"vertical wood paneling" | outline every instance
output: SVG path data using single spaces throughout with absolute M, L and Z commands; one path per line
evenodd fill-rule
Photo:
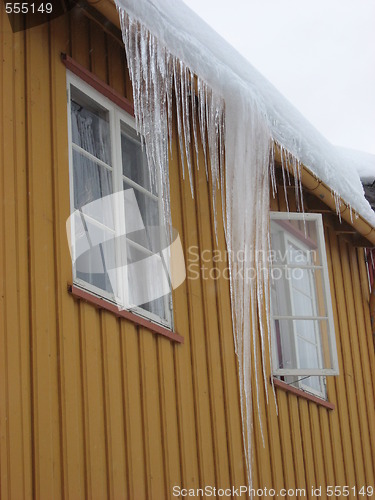
M 345 478 L 349 479 L 349 474 L 345 476 L 345 470 L 340 425 L 338 412 L 329 412 L 328 416 L 330 427 L 329 426 L 330 435 L 329 433 L 330 440 L 326 441 L 332 447 L 333 457 L 333 462 L 336 484 L 342 484 L 345 482 Z M 338 320 L 337 316 L 335 291 L 333 277 L 332 260 L 330 240 L 328 229 L 326 227 L 325 234 L 326 248 L 328 265 L 328 269 L 330 281 L 330 287 L 334 318 L 335 332 L 339 331 Z M 335 404 L 336 407 L 339 407 L 340 395 L 336 390 L 336 381 L 332 378 L 327 378 L 327 389 L 330 401 Z M 336 334 L 336 340 L 338 352 L 340 353 L 340 345 L 338 342 L 338 335 Z M 342 373 L 342 367 L 341 358 L 339 355 L 339 361 L 340 373 Z
M 1 315 L 0 328 L 0 421 L 1 425 L 0 430 L 0 440 L 1 444 L 0 451 L 0 462 L 1 466 L 0 483 L 1 496 L 9 497 L 10 487 L 10 474 L 8 461 L 9 449 L 9 440 L 8 415 L 9 415 L 7 387 L 7 339 L 5 314 L 6 308 L 5 294 L 6 280 L 2 279 L 0 282 L 0 313 Z M 1 70 L 0 89 L 2 98 L 1 102 L 3 105 L 5 91 L 4 86 L 4 74 L 6 74 L 5 63 L 12 69 L 11 65 L 4 57 L 4 39 L 6 35 L 6 31 L 2 29 L 0 33 L 0 56 Z M 0 150 L 2 165 L 2 174 L 0 178 L 0 193 L 3 200 L 5 193 L 5 173 L 4 169 L 5 159 L 4 128 L 5 115 L 0 124 L 0 134 L 1 139 L 0 144 Z M 0 248 L 0 260 L 3 274 L 5 270 L 5 239 L 3 239 Z M 0 204 L 0 234 L 5 234 L 4 226 L 5 210 L 4 204 Z M 5 19 L 4 9 L 1 9 L 1 27 L 3 27 Z
M 310 417 L 310 432 L 312 437 L 312 449 L 314 454 L 315 470 L 315 483 L 322 487 L 322 491 L 326 491 L 326 483 L 325 458 L 326 458 L 323 454 L 323 450 L 321 438 L 321 424 L 319 418 L 318 406 L 313 403 L 308 402 Z
M 174 347 L 176 387 L 176 397 L 178 421 L 180 455 L 181 481 L 182 487 L 198 487 L 200 483 L 197 456 L 196 428 L 193 381 L 192 373 L 190 335 L 190 321 L 187 304 L 188 289 L 186 280 L 179 288 L 173 291 L 174 311 L 174 324 L 177 331 L 184 336 L 185 341 L 184 346 Z M 178 230 L 186 256 L 185 229 L 182 214 L 182 195 L 178 164 L 178 153 L 177 138 L 175 133 L 172 143 L 172 163 L 170 173 L 171 205 L 175 207 L 172 216 L 172 224 Z
M 55 19 L 51 24 L 51 31 L 54 35 L 51 39 L 51 90 L 53 157 L 53 175 L 55 244 L 54 248 L 57 283 L 55 295 L 57 312 L 56 319 L 56 327 L 59 332 L 59 346 L 61 398 L 60 408 L 62 427 L 61 431 L 63 446 L 63 472 L 64 492 L 67 498 L 73 499 L 77 496 L 85 497 L 83 422 L 83 405 L 80 388 L 81 383 L 79 329 L 79 312 L 78 305 L 70 300 L 66 293 L 66 283 L 72 279 L 71 260 L 66 251 L 66 234 L 65 223 L 70 213 L 70 203 L 64 193 L 69 187 L 69 172 L 66 167 L 68 160 L 68 147 L 67 128 L 64 122 L 58 118 L 65 114 L 67 109 L 67 102 L 58 97 L 66 92 L 65 71 L 61 64 L 60 51 L 69 52 L 69 20 L 66 15 Z
M 210 412 L 216 482 L 218 487 L 230 484 L 227 446 L 225 413 L 223 397 L 222 370 L 219 335 L 217 316 L 211 313 L 217 308 L 216 297 L 216 281 L 215 266 L 212 260 L 214 247 L 211 231 L 210 210 L 211 198 L 205 172 L 203 168 L 194 176 L 194 188 L 197 211 L 197 226 L 199 238 L 199 245 L 201 249 L 205 249 L 209 258 L 202 263 L 205 267 L 206 276 L 214 276 L 214 279 L 208 279 L 202 276 L 201 285 L 203 303 L 204 325 L 204 331 L 202 335 L 205 339 L 210 400 Z M 195 157 L 196 152 L 192 150 L 192 157 L 201 165 L 205 164 L 202 150 L 199 158 Z
M 90 21 L 89 27 L 90 39 L 90 53 L 91 65 L 90 70 L 104 82 L 108 83 L 108 74 L 106 38 L 105 32 L 93 21 Z
M 337 400 L 337 406 L 340 410 L 339 415 L 340 441 L 342 445 L 345 470 L 345 476 L 349 484 L 355 484 L 355 479 L 354 464 L 352 446 L 352 436 L 349 421 L 348 401 L 345 382 L 347 367 L 344 361 L 344 355 L 346 350 L 345 345 L 342 344 L 341 329 L 346 327 L 345 318 L 345 306 L 341 306 L 342 302 L 342 284 L 337 281 L 341 272 L 340 257 L 335 234 L 331 231 L 328 231 L 328 239 L 330 251 L 330 258 L 328 264 L 330 275 L 331 294 L 335 328 L 339 367 L 341 378 L 336 378 L 335 381 Z
M 261 347 L 259 342 L 256 347 L 256 356 L 259 361 L 257 369 L 258 390 L 256 386 L 255 369 L 255 365 L 254 363 L 253 390 L 253 395 L 252 399 L 253 409 L 253 420 L 254 436 L 253 441 L 256 452 L 254 455 L 258 470 L 258 478 L 255 484 L 260 488 L 272 489 L 272 477 L 271 464 L 269 458 L 269 445 L 268 428 L 266 424 L 266 398 L 263 378 L 261 356 Z
M 354 248 L 350 248 L 349 253 L 351 272 L 351 281 L 353 285 L 353 294 L 355 305 L 354 310 L 357 323 L 357 335 L 356 339 L 359 345 L 359 351 L 356 358 L 362 370 L 362 376 L 365 401 L 363 405 L 367 411 L 367 425 L 364 430 L 365 431 L 364 440 L 368 439 L 368 443 L 370 446 L 369 452 L 370 456 L 367 457 L 369 467 L 368 471 L 370 475 L 366 480 L 374 482 L 374 478 L 375 464 L 374 460 L 375 452 L 375 433 L 371 432 L 370 424 L 375 421 L 375 412 L 371 379 L 371 372 L 370 367 L 374 360 L 374 352 L 367 349 L 367 345 L 365 335 L 366 330 L 365 325 L 365 319 L 362 314 L 363 307 L 359 277 L 359 269 L 356 252 Z M 365 435 L 369 431 L 369 435 Z
M 334 274 L 334 279 L 336 283 L 336 294 L 338 301 L 338 307 L 343 360 L 344 366 L 345 387 L 348 400 L 348 412 L 351 435 L 352 454 L 354 459 L 354 467 L 358 484 L 364 484 L 365 479 L 363 467 L 363 458 L 359 425 L 358 406 L 349 403 L 356 399 L 356 390 L 355 377 L 352 358 L 353 354 L 350 348 L 350 341 L 349 322 L 351 318 L 351 311 L 347 309 L 348 305 L 346 302 L 349 291 L 345 289 L 343 277 L 346 272 L 346 268 L 347 262 L 345 258 L 345 249 L 335 237 L 332 244 L 337 245 L 337 250 L 338 258 L 333 261 L 333 266 L 338 270 Z
M 128 486 L 129 498 L 146 498 L 147 486 L 147 481 L 145 467 L 145 446 L 143 433 L 143 429 L 141 381 L 139 348 L 137 328 L 131 324 L 121 324 L 121 331 L 122 358 L 123 374 L 124 408 L 127 443 L 126 447 L 127 455 L 128 479 Z
M 190 337 L 192 372 L 195 403 L 196 437 L 198 454 L 199 480 L 200 484 L 216 485 L 216 477 L 214 465 L 213 446 L 213 440 L 210 417 L 209 383 L 208 378 L 207 357 L 205 339 L 205 328 L 203 310 L 202 289 L 200 279 L 187 279 L 187 298 L 190 329 Z M 197 225 L 197 213 L 195 201 L 192 197 L 187 175 L 184 179 L 182 166 L 179 161 L 179 175 L 181 190 L 181 204 L 184 233 L 185 256 L 191 247 L 201 249 L 200 244 Z M 199 260 L 200 267 L 204 264 Z
M 160 399 L 158 373 L 158 364 L 156 346 L 157 340 L 152 333 L 142 328 L 139 328 L 140 361 L 141 367 L 141 388 L 143 423 L 143 430 L 145 449 L 145 468 L 148 498 L 157 500 L 158 497 L 166 498 L 166 492 L 163 461 L 164 457 L 163 452 L 162 431 L 160 413 Z
M 2 33 L 12 39 L 13 65 L 13 74 L 11 80 L 7 80 L 13 91 L 13 105 L 14 113 L 13 117 L 14 149 L 14 168 L 13 172 L 15 185 L 14 197 L 16 241 L 15 248 L 15 256 L 17 260 L 14 264 L 13 277 L 16 281 L 17 289 L 16 301 L 13 305 L 13 311 L 17 316 L 19 323 L 19 344 L 18 361 L 13 368 L 17 378 L 21 380 L 21 406 L 15 410 L 22 415 L 22 428 L 17 430 L 22 440 L 21 450 L 22 456 L 17 465 L 23 468 L 23 477 L 17 475 L 17 480 L 23 484 L 23 495 L 26 499 L 32 496 L 32 453 L 30 436 L 31 432 L 30 368 L 29 310 L 28 265 L 28 218 L 27 203 L 18 201 L 27 199 L 26 150 L 26 106 L 25 71 L 25 35 L 23 31 L 16 34 L 10 34 L 9 23 Z M 10 92 L 3 94 L 9 98 Z M 12 165 L 7 160 L 4 165 Z M 17 336 L 16 332 L 11 333 Z
M 322 444 L 322 452 L 326 482 L 327 485 L 341 484 L 340 480 L 335 478 L 333 450 L 333 444 L 330 439 L 329 429 L 328 412 L 323 408 L 319 408 L 320 427 Z
M 241 425 L 239 390 L 237 372 L 237 360 L 234 353 L 234 344 L 233 335 L 228 334 L 232 331 L 230 296 L 228 281 L 228 263 L 225 257 L 225 247 L 223 221 L 221 216 L 222 208 L 220 196 L 217 197 L 217 234 L 212 223 L 214 217 L 212 203 L 212 182 L 209 182 L 207 218 L 208 213 L 211 221 L 211 240 L 215 249 L 220 250 L 220 257 L 213 262 L 212 270 L 223 278 L 215 280 L 215 288 L 216 304 L 216 311 L 219 333 L 218 341 L 220 345 L 221 367 L 221 378 L 223 386 L 223 395 L 225 410 L 226 432 L 226 443 L 228 452 L 229 479 L 231 485 L 237 485 L 246 484 L 247 478 L 244 459 L 237 459 L 243 455 L 242 435 L 237 432 Z M 205 174 L 203 168 L 204 162 L 200 157 L 200 163 L 203 172 L 197 174 L 200 180 L 199 191 L 203 188 L 202 184 L 205 180 Z
M 346 298 L 346 305 L 348 312 L 350 350 L 352 354 L 353 371 L 355 386 L 355 391 L 358 407 L 363 410 L 358 412 L 360 440 L 365 474 L 364 477 L 365 483 L 368 484 L 372 481 L 374 469 L 371 454 L 371 443 L 369 433 L 369 424 L 367 416 L 364 388 L 364 383 L 362 371 L 362 363 L 365 363 L 365 358 L 361 359 L 358 343 L 358 337 L 357 324 L 355 316 L 356 309 L 354 304 L 353 289 L 354 283 L 351 276 L 350 270 L 348 246 L 345 242 L 341 242 L 341 250 L 343 271 L 344 287 Z
M 103 312 L 104 319 L 102 333 L 103 364 L 104 382 L 104 394 L 106 413 L 106 447 L 108 474 L 108 498 L 125 498 L 125 494 L 127 490 L 126 478 L 126 450 L 127 442 L 125 436 L 125 430 L 123 414 L 123 404 L 120 339 L 120 326 L 118 321 L 111 313 Z
M 367 272 L 364 258 L 362 249 L 358 249 L 357 254 L 360 271 L 361 281 L 361 287 L 363 302 L 362 300 L 363 308 L 363 315 L 365 323 L 366 330 L 366 334 L 365 345 L 367 342 L 368 349 L 368 353 L 370 361 L 370 373 L 367 374 L 367 380 L 371 380 L 371 384 L 375 399 L 375 337 L 372 331 L 371 319 L 369 311 L 369 297 L 367 288 L 363 286 L 363 279 L 367 276 Z
M 282 391 L 278 391 L 277 398 L 279 413 L 279 428 L 281 445 L 284 476 L 283 486 L 288 489 L 295 488 L 296 482 L 294 463 L 293 459 L 292 436 L 294 429 L 291 428 L 289 416 L 288 399 L 288 395 Z M 301 431 L 305 431 L 305 426 L 303 426 Z
M 80 64 L 88 69 L 91 69 L 90 62 L 91 57 L 90 46 L 90 20 L 84 15 L 82 10 L 78 8 L 74 8 L 69 12 L 70 32 L 71 43 L 70 52 L 72 57 Z
M 55 278 L 54 248 L 53 203 L 51 137 L 51 86 L 49 69 L 50 59 L 50 49 L 49 26 L 45 24 L 26 31 L 27 141 L 28 198 L 30 279 L 31 351 L 32 388 L 31 386 L 33 431 L 32 436 L 34 460 L 34 495 L 43 498 L 61 498 L 63 494 L 63 486 L 61 478 L 61 455 L 58 369 L 55 294 L 56 285 Z
M 0 234 L 5 235 L 0 246 L 1 279 L 0 284 L 0 490 L 2 498 L 75 498 L 147 499 L 172 498 L 172 487 L 237 486 L 247 483 L 242 441 L 237 364 L 234 352 L 228 279 L 187 279 L 173 294 L 175 328 L 186 340 L 180 346 L 83 302 L 75 302 L 65 289 L 72 276 L 64 225 L 70 211 L 66 108 L 66 72 L 59 55 L 64 51 L 131 100 L 131 87 L 122 46 L 77 8 L 49 24 L 13 35 L 1 8 L 0 80 L 0 148 L 1 174 Z M 328 399 L 337 407 L 332 411 L 276 389 L 278 417 L 270 383 L 268 405 L 259 370 L 259 409 L 262 419 L 265 448 L 261 438 L 256 391 L 253 395 L 254 487 L 308 488 L 312 486 L 370 484 L 374 481 L 375 445 L 375 356 L 370 322 L 364 256 L 326 227 L 326 241 L 340 371 L 340 376 L 327 378 Z M 173 225 L 179 231 L 191 277 L 192 247 L 197 247 L 200 255 L 195 271 L 204 264 L 207 273 L 225 275 L 226 259 L 202 261 L 202 251 L 211 256 L 216 247 L 224 257 L 225 248 L 220 199 L 218 203 L 218 246 L 213 224 L 212 186 L 206 182 L 204 168 L 194 175 L 195 198 L 191 197 L 189 181 L 182 179 L 176 131 L 170 163 L 171 200 Z M 272 210 L 286 210 L 283 189 L 271 203 Z M 294 207 L 292 194 L 288 206 Z
M 80 332 L 81 339 L 82 387 L 82 392 L 84 400 L 85 463 L 86 467 L 87 494 L 89 498 L 101 499 L 107 496 L 107 468 L 106 455 L 104 402 L 103 391 L 103 376 L 101 338 L 101 313 L 91 306 L 85 303 L 80 303 L 80 315 L 81 319 Z
M 175 365 L 173 352 L 174 348 L 169 342 L 163 342 L 163 339 L 158 338 L 157 342 L 158 376 L 159 380 L 160 402 L 161 412 L 160 416 L 161 422 L 163 453 L 163 460 L 166 490 L 166 499 L 170 493 L 170 486 L 181 484 L 180 454 L 176 390 L 175 371 Z
M 298 400 L 291 395 L 290 394 L 288 400 L 290 411 L 290 427 L 294 430 L 292 442 L 294 461 L 296 487 L 301 488 L 306 488 L 306 474 L 305 469 L 307 470 L 310 468 L 307 466 L 309 455 L 309 450 L 307 449 L 304 457 L 303 448 L 303 444 L 305 444 L 305 436 L 301 435 L 301 430 L 305 422 L 300 417 Z M 311 478 L 308 478 L 307 484 L 311 484 Z
M 316 436 L 312 436 L 310 423 L 309 420 L 308 402 L 300 400 L 298 403 L 299 407 L 301 427 L 302 442 L 303 458 L 303 465 L 305 470 L 306 480 L 306 485 L 318 484 L 316 480 L 315 467 L 314 456 L 313 441 Z M 296 468 L 300 469 L 302 464 L 296 460 Z M 290 395 L 290 400 L 294 397 Z
M 108 84 L 115 90 L 122 95 L 126 96 L 125 81 L 125 68 L 124 47 L 120 45 L 120 43 L 115 40 L 111 36 L 107 35 L 107 44 L 108 50 L 107 54 L 108 60 Z

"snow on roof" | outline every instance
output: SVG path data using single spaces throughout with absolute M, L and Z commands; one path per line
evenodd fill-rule
M 344 155 L 347 160 L 351 163 L 356 170 L 363 184 L 372 184 L 375 180 L 375 155 L 370 153 L 365 152 L 351 149 L 347 148 L 338 147 L 340 154 Z
M 230 96 L 230 100 L 251 94 L 266 117 L 273 139 L 282 145 L 355 210 L 367 220 L 371 225 L 375 226 L 375 214 L 365 198 L 359 174 L 362 172 L 359 161 L 342 149 L 334 146 L 318 132 L 286 98 L 242 56 L 227 42 L 180 0 L 116 0 L 119 5 L 139 20 L 177 57 L 225 98 Z M 290 68 L 295 72 L 299 68 Z

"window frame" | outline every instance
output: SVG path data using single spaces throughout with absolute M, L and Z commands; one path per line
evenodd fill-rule
M 75 212 L 74 197 L 73 154 L 74 149 L 72 135 L 71 98 L 71 86 L 75 88 L 108 112 L 108 117 L 111 153 L 112 183 L 112 193 L 122 190 L 124 180 L 135 189 L 144 194 L 148 190 L 123 174 L 122 167 L 121 136 L 121 121 L 137 133 L 135 118 L 115 102 L 68 69 L 66 73 L 67 97 L 68 131 L 70 210 L 71 215 Z M 172 293 L 163 296 L 165 318 L 138 306 L 133 306 L 125 310 L 169 330 L 174 331 L 172 300 Z M 116 297 L 106 290 L 100 288 L 76 276 L 74 267 L 72 264 L 73 281 L 74 285 L 93 294 L 111 303 L 116 305 Z M 159 223 L 162 227 L 163 219 L 163 203 L 161 193 L 160 177 L 157 171 L 158 193 L 157 197 L 158 205 Z M 115 234 L 119 228 L 119 224 L 126 225 L 124 220 L 120 222 L 116 220 L 115 225 Z M 115 219 L 119 218 L 119 214 L 115 210 Z M 93 160 L 100 164 L 100 160 Z M 74 229 L 72 225 L 72 234 Z
M 283 246 L 282 251 L 286 252 L 289 244 L 298 249 L 297 250 L 307 254 L 312 249 L 318 249 L 317 245 L 307 239 L 302 234 L 298 234 L 293 225 L 289 228 L 283 224 L 285 230 L 282 235 L 283 241 Z M 326 397 L 326 384 L 324 375 L 318 377 L 318 381 L 320 389 L 317 389 L 308 383 L 311 377 L 298 379 L 298 375 L 294 376 L 286 376 L 285 383 L 292 384 L 296 384 L 301 389 L 307 391 L 320 397 Z M 295 361 L 297 365 L 300 363 L 298 345 L 299 340 L 315 345 L 315 350 L 319 364 L 323 365 L 322 354 L 322 349 L 321 340 L 318 332 L 314 327 L 315 338 L 315 342 L 308 341 L 297 332 L 295 324 L 292 325 L 293 333 L 293 350 L 295 354 Z M 287 296 L 286 300 L 290 305 L 292 315 L 287 318 L 289 319 L 296 317 L 300 317 L 295 310 L 295 306 L 293 298 L 293 283 L 289 281 L 287 288 Z M 320 317 L 316 312 L 318 307 L 316 293 L 312 289 L 310 281 L 310 291 L 313 292 L 309 297 L 311 301 L 313 313 L 311 317 Z M 311 261 L 306 264 L 312 266 Z M 289 380 L 289 379 L 297 378 L 297 380 Z M 303 291 L 299 292 L 305 295 Z
M 321 259 L 323 293 L 325 299 L 327 319 L 329 352 L 332 368 L 306 369 L 297 368 L 291 369 L 278 368 L 278 362 L 277 343 L 275 335 L 274 320 L 271 307 L 271 319 L 273 375 L 279 377 L 299 377 L 316 376 L 323 377 L 331 375 L 338 375 L 339 371 L 337 350 L 333 314 L 327 258 L 324 234 L 322 214 L 282 212 L 274 212 L 270 211 L 270 220 L 281 221 L 290 221 L 299 220 L 312 221 L 316 223 L 317 235 L 317 243 L 316 248 L 319 250 Z M 299 383 L 300 387 L 307 391 L 323 396 L 326 390 L 319 392 L 302 382 L 297 380 L 293 383 Z M 291 230 L 290 234 L 292 238 L 296 238 L 296 236 Z M 300 242 L 306 246 L 310 243 Z M 321 385 L 325 385 L 323 379 Z

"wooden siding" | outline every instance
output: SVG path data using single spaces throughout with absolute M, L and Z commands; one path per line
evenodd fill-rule
M 2 236 L 0 248 L 0 495 L 2 499 L 158 499 L 172 498 L 172 486 L 197 487 L 207 485 L 225 487 L 247 484 L 242 442 L 237 369 L 233 343 L 228 280 L 189 279 L 173 293 L 176 330 L 186 339 L 181 346 L 87 303 L 75 301 L 66 289 L 73 276 L 64 225 L 69 213 L 69 189 L 65 67 L 59 57 L 63 51 L 127 97 L 132 98 L 122 45 L 77 9 L 49 24 L 12 34 L 3 4 L 0 11 L 0 114 L 0 232 Z M 307 488 L 329 485 L 374 485 L 375 443 L 375 358 L 371 329 L 363 250 L 355 250 L 326 225 L 326 239 L 340 371 L 340 377 L 327 377 L 328 398 L 336 406 L 333 411 L 277 389 L 278 417 L 272 397 L 267 406 L 263 389 L 259 392 L 265 447 L 263 446 L 254 398 L 254 487 Z M 187 179 L 183 181 L 175 133 L 171 166 L 171 198 L 174 227 L 179 231 L 187 257 L 192 246 L 211 251 L 215 248 L 210 191 L 203 168 L 194 176 L 195 198 L 191 197 Z M 273 210 L 285 210 L 284 194 L 270 203 Z M 225 262 L 206 262 L 207 268 L 223 273 Z M 225 250 L 222 225 L 219 217 L 219 249 Z

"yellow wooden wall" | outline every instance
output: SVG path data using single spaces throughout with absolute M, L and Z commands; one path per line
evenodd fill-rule
M 173 484 L 190 488 L 207 485 L 222 487 L 247 484 L 243 453 L 236 362 L 233 344 L 228 281 L 222 280 L 187 280 L 174 294 L 175 329 L 186 339 L 181 346 L 81 301 L 76 303 L 67 291 L 67 283 L 73 278 L 64 225 L 69 213 L 69 190 L 65 68 L 59 54 L 65 52 L 130 99 L 131 92 L 122 45 L 79 11 L 23 32 L 12 34 L 3 6 L 0 11 L 0 200 L 0 287 L 0 495 L 2 499 L 160 499 L 171 498 Z M 265 444 L 263 448 L 254 398 L 254 429 L 255 457 L 253 465 L 255 487 L 300 488 L 316 485 L 374 485 L 375 443 L 374 393 L 375 389 L 375 359 L 370 324 L 365 266 L 362 252 L 351 247 L 327 228 L 326 238 L 341 376 L 328 378 L 328 397 L 336 406 L 334 412 L 277 389 L 278 417 L 272 399 L 267 407 L 263 389 L 260 394 Z M 209 189 L 203 169 L 194 177 L 196 197 L 192 200 L 188 181 L 183 181 L 175 133 L 171 166 L 171 198 L 174 227 L 179 231 L 186 253 L 190 246 L 211 250 L 215 247 Z M 283 196 L 271 202 L 273 209 L 285 210 Z M 219 248 L 224 249 L 223 229 L 219 222 Z M 223 270 L 226 263 L 209 264 Z

